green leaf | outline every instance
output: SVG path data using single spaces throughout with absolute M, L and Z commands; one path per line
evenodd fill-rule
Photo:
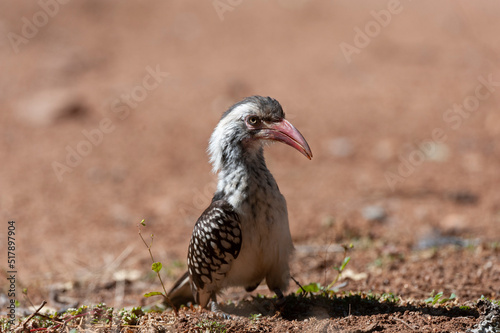
M 340 271 L 343 271 L 348 263 L 349 263 L 350 259 L 349 255 L 348 257 L 344 258 L 344 259 L 340 268 Z
M 438 301 L 439 303 L 439 299 L 443 296 L 443 292 L 441 292 L 437 293 L 434 297 L 434 301 L 432 303 L 433 305 L 437 303 Z
M 145 294 L 144 293 L 144 297 L 146 297 L 157 296 L 164 295 L 160 292 L 150 292 Z
M 146 226 L 145 219 L 142 219 L 143 220 L 139 223 L 143 226 Z
M 449 301 L 451 301 L 455 299 L 456 298 L 456 294 L 452 293 L 449 298 L 444 298 L 439 301 L 439 304 L 443 304 Z
M 310 293 L 319 292 L 321 289 L 321 285 L 318 283 L 311 283 L 307 285 L 306 285 L 301 288 L 298 289 L 296 293 L 297 294 L 304 292 L 312 292 Z
M 162 266 L 161 262 L 156 262 L 152 264 L 152 270 L 156 272 L 157 273 L 161 272 Z
M 261 313 L 256 313 L 258 314 L 250 314 L 250 316 L 252 320 L 256 320 L 260 319 L 262 315 Z
M 424 302 L 428 303 L 432 303 L 434 300 L 434 296 L 435 290 L 434 290 L 430 293 L 430 297 L 426 299 L 425 300 Z

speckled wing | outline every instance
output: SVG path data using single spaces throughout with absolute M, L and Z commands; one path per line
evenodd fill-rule
M 205 306 L 211 294 L 217 291 L 221 288 L 221 283 L 224 278 L 231 267 L 231 263 L 238 256 L 241 249 L 241 231 L 240 220 L 238 215 L 230 204 L 223 200 L 213 201 L 196 222 L 190 242 L 188 252 L 188 268 L 192 283 L 193 292 L 196 302 L 202 306 Z

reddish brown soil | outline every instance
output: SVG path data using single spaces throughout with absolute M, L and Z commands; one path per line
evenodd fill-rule
M 410 2 L 378 1 L 361 4 L 350 1 L 320 2 L 304 0 L 264 2 L 243 1 L 219 16 L 212 2 L 199 3 L 180 1 L 89 1 L 57 5 L 43 25 L 43 9 L 37 2 L 2 3 L 0 63 L 0 149 L 2 160 L 0 172 L 1 267 L 6 270 L 7 221 L 16 220 L 17 299 L 28 308 L 19 291 L 26 286 L 34 303 L 47 299 L 53 310 L 70 305 L 103 301 L 116 308 L 150 304 L 156 300 L 141 298 L 145 291 L 161 289 L 150 269 L 149 255 L 137 234 L 137 222 L 146 218 L 145 236 L 154 233 L 153 254 L 166 267 L 161 273 L 168 288 L 182 272 L 193 223 L 209 202 L 215 185 L 205 150 L 210 135 L 222 112 L 235 101 L 254 94 L 269 95 L 281 101 L 288 118 L 304 134 L 315 155 L 311 162 L 284 144 L 267 148 L 267 162 L 288 202 L 291 230 L 297 249 L 291 272 L 300 283 L 330 284 L 343 257 L 338 245 L 353 243 L 350 262 L 340 283 L 346 282 L 339 292 L 392 293 L 411 305 L 387 309 L 364 303 L 359 310 L 306 310 L 307 316 L 268 313 L 256 322 L 244 316 L 226 323 L 227 330 L 282 331 L 464 331 L 478 322 L 477 309 L 465 314 L 421 304 L 432 291 L 458 295 L 454 304 L 474 304 L 481 295 L 498 300 L 500 296 L 500 79 L 498 39 L 500 4 L 489 2 Z M 356 31 L 372 27 L 370 42 L 346 59 L 341 47 L 359 42 Z M 67 165 L 68 150 L 92 150 L 58 175 L 53 166 Z M 182 313 L 178 328 L 188 330 L 208 314 Z M 251 300 L 250 295 L 230 289 L 221 300 Z M 376 23 L 374 15 L 390 9 L 394 11 L 386 27 Z M 97 145 L 87 144 L 85 133 L 99 133 Z M 466 103 L 460 112 L 452 113 L 453 105 Z M 12 33 L 25 39 L 13 46 Z M 158 70 L 158 85 L 148 74 Z M 29 30 L 35 19 L 41 27 Z M 490 78 L 491 86 L 480 86 Z M 263 286 L 258 293 L 269 294 Z M 126 104 L 130 94 L 137 96 Z

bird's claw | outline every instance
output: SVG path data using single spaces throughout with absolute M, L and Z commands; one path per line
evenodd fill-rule
M 212 301 L 211 306 L 211 310 L 215 316 L 219 318 L 220 319 L 227 320 L 231 320 L 232 318 L 230 315 L 224 312 L 220 309 L 218 304 L 214 301 Z
M 278 298 L 276 302 L 276 305 L 281 308 L 282 307 L 285 305 L 286 301 L 287 300 L 283 297 L 279 298 Z
M 219 312 L 214 312 L 215 316 L 219 318 L 220 319 L 226 320 L 230 320 L 233 318 L 230 315 L 222 311 L 217 311 Z
M 277 311 L 282 312 L 285 306 L 286 300 L 286 299 L 280 289 L 277 289 L 273 291 L 276 293 L 277 297 L 277 299 L 274 306 Z

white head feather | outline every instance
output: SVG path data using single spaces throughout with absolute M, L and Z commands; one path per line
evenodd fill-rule
M 213 167 L 212 171 L 216 173 L 222 169 L 224 161 L 224 159 L 229 157 L 224 154 L 237 154 L 239 147 L 234 145 L 240 142 L 246 136 L 246 130 L 245 119 L 249 114 L 254 113 L 258 106 L 251 102 L 241 104 L 236 105 L 223 115 L 211 136 L 209 143 L 208 150 L 210 161 Z

